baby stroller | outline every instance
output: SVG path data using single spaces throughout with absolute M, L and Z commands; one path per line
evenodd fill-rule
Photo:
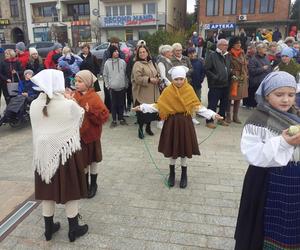
M 29 112 L 29 103 L 27 99 L 29 97 L 26 97 L 22 95 L 18 95 L 18 88 L 16 83 L 15 85 L 8 88 L 9 93 L 10 97 L 10 100 L 4 112 L 4 114 L 0 119 L 0 126 L 1 126 L 6 123 L 8 123 L 11 127 L 15 128 L 19 128 L 26 124 L 26 123 L 30 121 Z

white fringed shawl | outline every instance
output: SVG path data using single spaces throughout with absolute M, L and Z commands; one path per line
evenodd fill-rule
M 74 101 L 65 99 L 62 94 L 54 94 L 54 95 L 47 107 L 48 113 L 48 117 L 45 117 L 42 112 L 46 102 L 46 95 L 42 92 L 39 97 L 31 103 L 30 114 L 33 137 L 33 166 L 43 181 L 48 184 L 51 182 L 51 179 L 55 174 L 60 164 L 64 165 L 71 155 L 75 152 L 81 149 L 80 140 L 80 134 L 79 129 L 82 123 L 84 115 L 84 110 L 76 103 Z

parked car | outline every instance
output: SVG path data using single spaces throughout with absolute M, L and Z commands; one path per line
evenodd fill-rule
M 32 47 L 36 48 L 39 54 L 43 59 L 46 58 L 47 54 L 54 49 L 54 42 L 48 41 L 44 41 L 46 42 L 40 42 L 30 43 L 27 47 L 28 50 L 31 46 Z
M 91 49 L 91 53 L 96 56 L 97 59 L 101 62 L 103 58 L 104 53 L 108 48 L 110 46 L 110 42 L 104 42 L 104 43 L 97 45 L 93 48 Z M 133 48 L 130 44 L 126 44 L 125 42 L 120 42 L 120 48 L 121 50 L 126 47 L 128 47 L 132 53 L 133 50 Z

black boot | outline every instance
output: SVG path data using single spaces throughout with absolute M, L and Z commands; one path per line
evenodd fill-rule
M 182 168 L 181 178 L 180 183 L 180 188 L 186 188 L 187 184 L 187 167 L 182 166 L 181 168 Z
M 85 174 L 87 187 L 88 193 L 90 189 L 89 180 L 89 173 L 87 173 Z
M 147 123 L 146 128 L 145 130 L 148 135 L 153 136 L 154 134 L 151 130 L 150 123 Z
M 45 234 L 46 241 L 50 241 L 52 239 L 52 235 L 60 229 L 60 223 L 58 222 L 54 223 L 53 220 L 53 216 L 47 217 L 44 216 L 45 227 L 45 231 L 44 236 Z
M 144 139 L 143 125 L 139 125 L 138 133 L 138 137 L 141 139 Z
M 97 183 L 97 174 L 91 174 L 91 182 L 90 189 L 88 193 L 88 198 L 93 198 L 95 195 L 97 191 L 98 186 Z
M 68 235 L 70 242 L 74 242 L 76 238 L 82 236 L 88 232 L 88 225 L 85 224 L 85 225 L 80 226 L 78 223 L 78 215 L 79 217 L 78 213 L 74 218 L 68 218 L 69 226 L 69 231 Z
M 168 185 L 171 187 L 173 187 L 175 183 L 175 165 L 169 165 L 170 171 L 168 181 Z

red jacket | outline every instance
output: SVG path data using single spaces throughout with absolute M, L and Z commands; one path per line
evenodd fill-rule
M 53 60 L 53 56 L 57 54 L 59 54 L 54 50 L 53 50 L 48 53 L 46 58 L 45 59 L 44 64 L 46 69 L 56 69 L 56 65 L 57 66 Z
M 85 109 L 87 102 L 89 106 L 89 110 L 85 112 L 83 123 L 80 129 L 80 133 L 81 139 L 86 144 L 87 144 L 100 139 L 102 130 L 102 125 L 108 120 L 109 116 L 109 111 L 100 98 L 93 89 L 91 89 L 84 95 L 76 90 L 74 97 L 80 106 Z
M 29 51 L 24 51 L 23 53 L 18 55 L 18 60 L 21 64 L 22 68 L 25 69 L 27 64 L 29 60 L 30 54 L 29 56 Z

